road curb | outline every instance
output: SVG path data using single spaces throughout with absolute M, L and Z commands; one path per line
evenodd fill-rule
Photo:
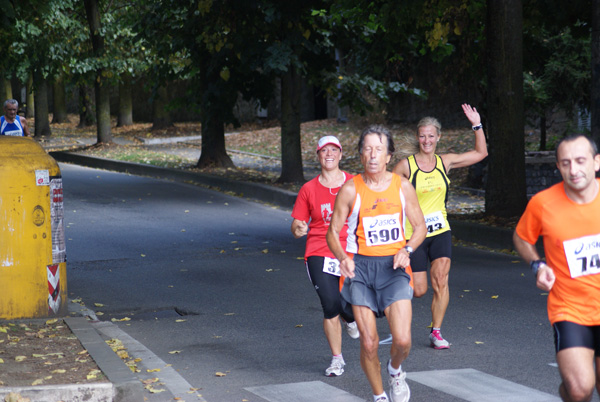
M 66 317 L 64 320 L 71 330 L 81 343 L 113 386 L 112 401 L 116 402 L 143 401 L 143 387 L 139 380 L 99 335 L 99 334 L 84 317 Z
M 77 165 L 143 176 L 207 186 L 214 189 L 232 192 L 239 196 L 287 208 L 292 208 L 296 198 L 297 194 L 290 191 L 259 183 L 238 181 L 204 173 L 183 171 L 175 169 L 165 168 L 135 163 L 118 161 L 81 155 L 67 152 L 50 152 L 51 157 L 60 162 L 77 164 Z

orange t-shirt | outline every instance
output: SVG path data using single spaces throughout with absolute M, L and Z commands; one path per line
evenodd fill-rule
M 578 204 L 569 199 L 564 190 L 564 184 L 561 182 L 535 195 L 530 201 L 516 228 L 516 234 L 530 244 L 535 244 L 539 236 L 543 236 L 543 243 L 548 265 L 554 270 L 556 280 L 548 296 L 548 314 L 551 324 L 561 321 L 570 321 L 581 325 L 590 326 L 600 325 L 600 193 L 592 202 L 585 204 Z
M 348 218 L 348 234 L 346 251 L 353 254 L 358 254 L 366 256 L 388 256 L 395 255 L 406 243 L 404 230 L 405 216 L 405 200 L 401 188 L 401 177 L 393 174 L 390 186 L 382 192 L 376 192 L 368 188 L 360 174 L 353 178 L 356 190 L 356 194 L 352 210 Z

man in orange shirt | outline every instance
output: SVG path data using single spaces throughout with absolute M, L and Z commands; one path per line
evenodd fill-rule
M 387 166 L 394 151 L 394 144 L 390 132 L 382 126 L 372 126 L 364 130 L 359 140 L 359 153 L 365 171 L 343 185 L 336 198 L 332 219 L 326 237 L 329 248 L 339 261 L 341 274 L 346 278 L 342 290 L 342 297 L 353 306 L 353 311 L 360 335 L 361 351 L 361 365 L 372 388 L 374 402 L 407 402 L 410 397 L 410 390 L 405 380 L 406 372 L 402 370 L 401 364 L 408 356 L 411 345 L 412 296 L 413 292 L 410 259 L 411 252 L 419 246 L 426 236 L 425 221 L 418 202 L 415 190 L 407 179 L 387 171 Z M 391 357 L 386 366 L 389 374 L 390 393 L 389 398 L 383 389 L 378 351 L 379 341 L 376 325 L 376 316 L 385 315 L 389 323 L 392 336 Z M 348 219 L 348 234 L 346 250 L 341 245 L 340 234 Z M 407 243 L 404 231 L 406 218 L 415 230 Z
M 559 142 L 556 152 L 557 166 L 564 181 L 535 195 L 530 201 L 516 228 L 513 238 L 517 251 L 531 266 L 537 280 L 536 284 L 541 289 L 548 292 L 548 315 L 555 334 L 556 358 L 562 380 L 559 390 L 562 401 L 590 401 L 595 387 L 600 392 L 600 180 L 595 178 L 595 172 L 600 171 L 600 156 L 593 140 L 581 134 L 567 136 Z M 543 236 L 544 249 L 547 259 L 547 263 L 541 259 L 534 245 L 539 236 Z

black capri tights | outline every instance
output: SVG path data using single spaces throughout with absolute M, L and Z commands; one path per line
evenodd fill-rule
M 340 282 L 340 277 L 323 272 L 324 261 L 324 257 L 316 256 L 307 257 L 306 266 L 309 277 L 320 299 L 325 319 L 330 319 L 340 315 L 347 322 L 354 322 L 354 317 L 352 311 L 352 306 L 341 297 L 339 288 Z

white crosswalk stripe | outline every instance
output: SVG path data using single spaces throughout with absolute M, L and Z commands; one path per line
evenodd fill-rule
M 408 373 L 407 379 L 467 401 L 488 402 L 558 402 L 561 398 L 519 384 L 484 373 L 474 369 L 467 368 L 454 370 L 440 370 Z M 270 385 L 244 388 L 269 402 L 312 402 L 317 401 L 340 402 L 359 402 L 364 400 L 320 381 Z
M 317 401 L 340 402 L 365 402 L 362 398 L 357 397 L 337 388 L 324 383 L 320 381 L 282 384 L 244 388 L 269 402 L 313 402 Z
M 443 392 L 463 399 L 467 401 L 488 402 L 550 402 L 561 401 L 558 397 L 503 379 L 481 372 L 477 370 L 468 368 L 469 369 L 445 370 L 440 370 L 408 373 L 407 378 Z

